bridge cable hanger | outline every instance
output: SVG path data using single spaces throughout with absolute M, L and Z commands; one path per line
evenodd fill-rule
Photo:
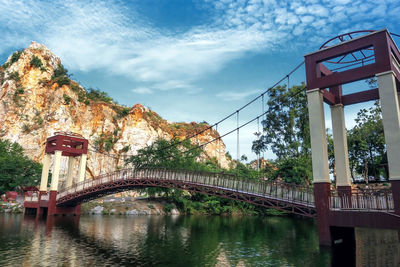
M 265 95 L 266 94 L 290 76 L 300 68 L 304 63 L 303 61 L 290 71 L 290 72 L 259 95 L 245 104 L 234 112 L 231 113 L 212 125 L 190 136 L 185 138 L 182 140 L 161 149 L 165 150 L 183 143 L 184 141 L 189 140 L 195 137 L 197 140 L 198 135 L 211 129 L 215 126 L 217 130 L 218 125 L 235 115 L 237 116 L 237 127 L 235 130 L 228 132 L 231 133 L 240 129 L 239 124 L 239 112 L 246 108 L 257 100 L 261 98 L 264 105 Z M 100 153 L 118 160 L 119 156 L 114 156 L 109 153 L 102 152 L 93 147 L 94 149 L 92 152 Z M 225 134 L 217 138 L 212 141 L 219 140 L 227 135 Z M 137 154 L 123 154 L 126 156 L 133 156 Z M 239 141 L 239 132 L 236 137 Z M 198 145 L 198 147 L 202 147 L 204 145 Z M 263 112 L 263 116 L 267 114 Z M 237 155 L 238 161 L 239 159 L 239 155 Z M 253 121 L 257 118 L 255 118 L 251 121 Z M 210 142 L 205 143 L 209 144 Z M 239 152 L 239 149 L 236 151 Z M 263 109 L 264 112 L 264 106 Z
M 239 162 L 239 150 L 239 129 L 243 127 L 256 120 L 263 119 L 267 114 L 267 112 L 264 112 L 265 95 L 287 78 L 287 87 L 289 90 L 290 84 L 290 76 L 300 68 L 304 64 L 304 60 L 286 75 L 258 96 L 251 100 L 234 112 L 228 115 L 212 125 L 198 132 L 175 143 L 165 147 L 160 150 L 165 150 L 183 143 L 184 141 L 189 140 L 195 137 L 197 142 L 196 143 L 196 147 L 192 149 L 186 151 L 187 152 L 204 146 L 215 141 L 219 141 L 224 137 L 236 131 L 237 131 L 237 159 Z M 234 129 L 224 134 L 205 143 L 200 144 L 198 140 L 198 135 L 209 130 L 212 130 L 214 126 L 217 132 L 219 123 L 220 124 L 235 115 L 237 116 L 237 125 L 236 129 Z M 253 103 L 260 98 L 262 103 L 262 114 L 243 124 L 239 126 L 239 112 L 247 107 Z M 95 148 L 89 150 L 96 153 L 103 154 L 107 156 L 115 159 L 119 159 L 121 155 L 115 156 L 109 153 L 101 152 Z M 391 36 L 400 37 L 400 34 L 390 32 Z M 137 155 L 135 154 L 123 154 L 123 157 L 127 157 Z M 302 90 L 300 91 L 289 97 L 294 97 L 299 94 Z M 263 128 L 263 134 L 265 131 L 264 126 Z M 264 150 L 263 152 L 263 158 L 264 156 Z M 181 153 L 186 153 L 184 151 Z

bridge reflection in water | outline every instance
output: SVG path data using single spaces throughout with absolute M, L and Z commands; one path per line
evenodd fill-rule
M 38 266 L 46 264 L 50 266 L 86 266 L 90 265 L 109 266 L 237 266 L 339 266 L 350 266 L 351 259 L 328 248 L 319 248 L 316 226 L 313 220 L 307 220 L 291 217 L 271 217 L 267 218 L 251 217 L 189 216 L 81 216 L 80 221 L 74 220 L 75 217 L 50 217 L 45 221 L 27 218 L 23 219 L 21 215 L 0 215 L 0 266 Z M 357 244 L 353 260 L 354 266 L 400 266 L 400 248 L 395 231 L 357 228 L 356 233 Z M 346 265 L 340 262 L 346 259 Z

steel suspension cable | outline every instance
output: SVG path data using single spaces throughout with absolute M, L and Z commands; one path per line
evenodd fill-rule
M 196 131 L 196 133 L 177 142 L 161 149 L 161 151 L 165 150 L 178 145 L 182 144 L 184 141 L 192 139 L 195 136 L 197 140 L 197 136 L 200 134 L 208 130 L 212 129 L 212 127 L 217 126 L 226 120 L 237 114 L 237 119 L 239 124 L 239 112 L 247 107 L 256 101 L 261 98 L 264 103 L 265 99 L 265 95 L 299 69 L 304 63 L 303 61 L 290 71 L 290 72 L 275 83 L 258 96 L 251 100 L 240 108 L 234 112 L 228 115 L 219 121 L 208 127 L 204 129 L 199 132 Z M 229 134 L 237 130 L 238 130 L 237 137 L 237 158 L 239 161 L 239 129 L 242 127 L 238 127 L 234 130 L 229 132 Z M 115 159 L 119 159 L 119 157 L 110 155 L 112 154 L 99 151 L 96 148 L 93 152 L 99 153 Z M 137 154 L 125 154 L 125 156 L 133 156 Z M 197 142 L 199 144 L 198 147 L 202 147 L 202 145 Z M 266 112 L 263 112 L 263 115 L 266 115 Z M 223 138 L 226 134 L 222 136 Z M 217 138 L 218 140 L 222 138 Z M 211 142 L 207 142 L 207 144 Z M 263 109 L 264 111 L 264 104 Z
M 237 112 L 237 160 L 239 163 L 240 155 L 239 157 L 240 152 L 239 145 L 239 128 L 240 130 L 239 125 L 239 109 Z

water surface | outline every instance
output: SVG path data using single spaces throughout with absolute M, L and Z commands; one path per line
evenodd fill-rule
M 288 217 L 270 217 L 266 218 L 252 217 L 186 216 L 81 216 L 79 223 L 76 217 L 56 217 L 52 220 L 38 221 L 18 215 L 0 215 L 0 266 L 188 266 L 322 266 L 331 266 L 333 254 L 330 249 L 320 249 L 314 220 Z M 375 254 L 372 262 L 396 264 L 396 260 L 392 255 L 399 252 L 397 247 L 393 248 L 394 243 L 399 243 L 387 234 L 386 242 L 378 244 L 392 260 L 378 260 L 381 256 Z M 362 230 L 357 239 L 363 245 L 357 249 L 358 262 L 368 265 L 369 259 L 361 256 L 372 251 L 368 249 L 368 244 L 377 238 Z M 387 242 L 392 248 L 389 252 L 384 247 Z

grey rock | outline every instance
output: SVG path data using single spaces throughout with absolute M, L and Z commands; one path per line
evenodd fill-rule
M 105 208 L 101 206 L 97 206 L 93 208 L 90 212 L 90 213 L 95 214 L 102 214 L 102 213 L 104 209 Z
M 139 215 L 139 213 L 135 208 L 134 210 L 130 210 L 126 212 L 126 215 Z

